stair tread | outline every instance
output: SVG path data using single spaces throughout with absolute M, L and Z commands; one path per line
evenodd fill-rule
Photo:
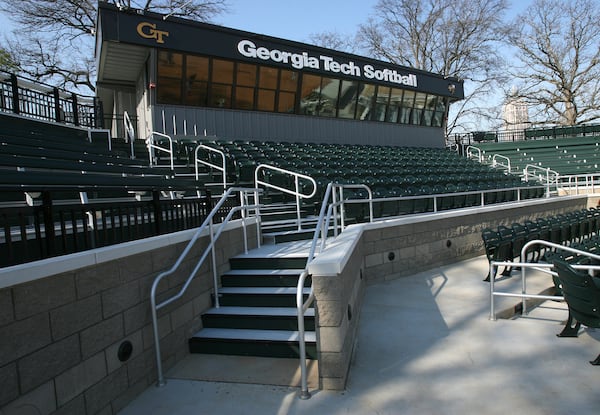
M 255 315 L 278 316 L 297 316 L 297 309 L 294 307 L 247 307 L 225 306 L 217 308 L 212 308 L 206 311 L 205 314 L 218 315 Z M 314 308 L 310 308 L 305 311 L 305 316 L 310 317 L 314 317 L 315 313 Z
M 227 276 L 234 275 L 248 275 L 252 276 L 257 275 L 266 275 L 270 276 L 285 275 L 299 275 L 305 270 L 301 269 L 233 269 L 222 274 Z
M 298 331 L 278 330 L 264 330 L 242 329 L 207 328 L 204 328 L 194 335 L 194 338 L 244 340 L 283 341 L 298 341 L 299 337 Z M 305 342 L 316 342 L 316 333 L 313 331 L 305 331 Z
M 287 294 L 285 295 L 296 294 L 296 287 L 223 287 L 219 289 L 219 294 Z M 303 294 L 310 294 L 310 287 L 303 287 Z

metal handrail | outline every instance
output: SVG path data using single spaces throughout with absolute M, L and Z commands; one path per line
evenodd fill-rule
M 467 145 L 466 152 L 467 158 L 471 159 L 475 159 L 473 157 L 473 153 L 477 153 L 476 156 L 475 160 L 476 160 L 481 163 L 482 161 L 482 153 L 480 148 L 473 146 L 469 145 L 468 147 Z
M 308 270 L 309 265 L 316 255 L 317 244 L 320 237 L 324 239 L 321 245 L 320 251 L 324 250 L 324 243 L 326 238 L 333 205 L 328 203 L 333 193 L 333 183 L 329 183 L 326 189 L 320 211 L 319 216 L 309 251 L 305 268 L 299 278 L 296 290 L 296 299 L 299 340 L 299 353 L 301 376 L 301 386 L 300 399 L 309 399 L 311 396 L 308 390 L 307 379 L 304 319 L 304 313 L 310 306 L 314 300 L 314 294 L 312 281 L 307 301 L 303 300 L 304 284 L 307 276 L 309 275 Z
M 527 294 L 526 269 L 533 269 L 553 275 L 557 275 L 552 269 L 554 264 L 542 263 L 498 261 L 490 261 L 490 320 L 496 320 L 495 304 L 494 297 L 512 297 L 521 298 L 522 302 L 522 312 L 524 315 L 527 311 L 526 299 L 556 300 L 563 300 L 563 296 L 556 296 L 536 294 Z M 521 293 L 514 293 L 495 291 L 495 277 L 497 268 L 501 266 L 521 267 L 521 284 L 522 288 Z M 558 244 L 543 240 L 533 240 L 526 243 L 521 250 L 520 258 L 526 258 L 526 254 L 530 247 L 535 245 L 539 245 L 560 250 L 595 259 L 600 261 L 600 255 Z M 600 266 L 588 265 L 572 265 L 576 269 L 587 269 L 600 270 Z
M 170 164 L 170 169 L 174 170 L 173 144 L 173 139 L 169 135 L 153 131 L 149 135 L 145 140 L 149 155 L 149 161 L 150 167 L 159 165 L 154 163 L 154 150 L 165 152 L 169 154 Z M 169 148 L 162 147 L 154 143 L 154 136 L 157 136 L 168 139 L 169 144 Z
M 223 188 L 226 189 L 227 185 L 226 158 L 224 152 L 209 146 L 202 144 L 200 144 L 196 147 L 194 156 L 195 162 L 195 176 L 197 181 L 199 178 L 199 164 L 202 164 L 212 168 L 214 168 L 222 172 L 223 178 Z M 198 153 L 200 149 L 205 149 L 209 151 L 214 152 L 220 155 L 222 160 L 222 165 L 220 166 L 198 158 Z
M 370 194 L 370 189 L 365 185 L 345 185 L 330 183 L 327 186 L 321 206 L 319 215 L 311 243 L 305 268 L 299 278 L 296 291 L 296 300 L 298 321 L 299 343 L 299 350 L 301 377 L 301 386 L 300 399 L 309 399 L 311 396 L 308 390 L 307 377 L 304 320 L 304 313 L 310 306 L 314 300 L 313 284 L 311 284 L 308 298 L 304 302 L 303 297 L 303 291 L 305 280 L 309 275 L 308 268 L 310 264 L 318 253 L 322 252 L 326 247 L 326 241 L 332 218 L 334 222 L 334 237 L 338 237 L 338 218 L 337 209 L 343 210 L 343 205 L 346 201 L 343 198 L 343 188 L 366 188 Z M 343 231 L 343 212 L 339 215 L 341 222 L 340 227 Z M 337 200 L 338 190 L 342 199 Z M 321 243 L 317 249 L 319 239 L 321 239 Z
M 338 189 L 341 206 L 340 213 L 341 227 L 344 228 L 345 226 L 345 203 L 355 204 L 369 202 L 369 222 L 373 222 L 374 218 L 373 209 L 373 201 L 380 201 L 386 199 L 374 199 L 370 187 L 364 184 L 336 184 L 334 187 Z M 343 189 L 363 189 L 367 191 L 368 195 L 368 199 L 345 199 Z M 393 198 L 389 198 L 386 200 L 393 200 Z
M 596 187 L 600 182 L 600 174 L 596 173 L 589 173 L 591 174 L 568 175 L 562 175 L 557 178 L 557 188 L 563 189 L 567 185 L 569 189 L 575 186 L 575 194 L 579 195 L 580 188 L 591 189 L 592 193 L 596 193 Z M 584 185 L 580 185 L 580 181 L 584 181 Z
M 130 158 L 135 159 L 134 147 L 135 133 L 134 128 L 127 111 L 124 111 L 123 121 L 124 125 L 125 135 L 125 141 L 130 143 L 130 150 L 131 151 Z
M 549 168 L 545 168 L 535 165 L 527 164 L 523 170 L 523 174 L 525 181 L 529 181 L 529 178 L 533 178 L 543 183 L 545 178 L 547 190 L 547 198 L 550 194 L 550 187 L 553 183 L 557 187 L 558 181 L 559 173 Z M 534 173 L 530 173 L 529 169 L 530 170 L 538 171 L 538 174 Z
M 494 154 L 492 158 L 492 166 L 494 167 L 498 166 L 502 167 L 506 169 L 508 173 L 512 172 L 511 166 L 511 162 L 510 158 L 500 154 Z M 506 164 L 497 161 L 497 159 L 504 159 L 506 160 Z
M 277 190 L 287 194 L 295 196 L 296 202 L 296 208 L 297 224 L 298 230 L 302 230 L 302 224 L 300 208 L 300 199 L 307 199 L 312 197 L 316 194 L 317 188 L 317 183 L 312 177 L 296 172 L 265 164 L 259 164 L 255 170 L 255 187 L 259 188 L 260 185 Z M 259 172 L 263 170 L 271 170 L 294 177 L 294 182 L 295 186 L 294 190 L 284 188 L 268 182 L 259 179 Z M 312 192 L 310 194 L 300 193 L 299 178 L 307 180 L 312 184 L 313 188 Z
M 157 311 L 183 296 L 196 274 L 203 264 L 209 253 L 211 254 L 214 290 L 215 307 L 219 308 L 218 279 L 216 261 L 215 244 L 225 227 L 231 220 L 234 214 L 239 211 L 246 212 L 254 210 L 258 216 L 260 208 L 257 203 L 250 205 L 244 204 L 248 194 L 256 195 L 261 189 L 232 187 L 227 190 L 221 197 L 203 223 L 196 231 L 184 250 L 173 265 L 167 270 L 159 274 L 155 279 L 152 285 L 150 297 L 158 378 L 156 386 L 163 386 L 166 382 L 163 375 L 159 339 Z M 210 242 L 178 293 L 158 304 L 156 302 L 156 293 L 158 285 L 162 279 L 172 274 L 177 270 L 200 236 L 208 227 Z M 230 196 L 236 192 L 240 192 L 241 206 L 234 207 L 222 221 L 217 230 L 213 231 L 213 219 Z M 248 252 L 246 222 L 248 215 L 242 214 L 242 223 L 244 238 L 244 248 L 246 253 Z M 260 232 L 257 232 L 258 243 L 260 247 Z

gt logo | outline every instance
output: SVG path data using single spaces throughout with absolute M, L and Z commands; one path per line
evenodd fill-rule
M 137 33 L 142 37 L 148 39 L 156 39 L 156 43 L 162 44 L 166 42 L 164 42 L 164 37 L 169 37 L 169 32 L 156 29 L 156 25 L 148 22 L 142 22 L 137 25 Z

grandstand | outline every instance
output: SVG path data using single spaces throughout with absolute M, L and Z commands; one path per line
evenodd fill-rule
M 121 67 L 123 82 L 142 85 L 140 94 L 151 107 L 106 114 L 94 98 L 86 119 L 74 105 L 86 99 L 46 88 L 8 75 L 3 95 L 10 98 L 0 114 L 0 338 L 9 339 L 0 346 L 0 413 L 32 405 L 42 412 L 116 413 L 150 384 L 164 385 L 169 371 L 198 359 L 222 362 L 219 380 L 234 378 L 239 356 L 280 360 L 267 366 L 293 365 L 301 374 L 291 382 L 309 399 L 308 376 L 313 390 L 344 390 L 359 337 L 359 319 L 367 287 L 475 258 L 483 257 L 487 273 L 491 293 L 493 310 L 494 285 L 510 279 L 515 267 L 531 268 L 520 249 L 536 239 L 548 239 L 552 245 L 524 252 L 547 265 L 564 249 L 577 250 L 573 256 L 561 255 L 575 266 L 590 264 L 600 223 L 594 194 L 566 194 L 560 180 L 548 180 L 549 168 L 563 179 L 581 173 L 592 174 L 591 160 L 597 146 L 595 136 L 502 143 L 482 143 L 467 150 L 468 158 L 443 147 L 443 124 L 449 103 L 462 97 L 447 87 L 450 80 L 418 72 L 395 91 L 403 97 L 412 96 L 409 118 L 401 118 L 390 84 L 356 81 L 361 91 L 376 91 L 370 104 L 347 119 L 349 107 L 341 105 L 344 79 L 340 80 L 334 113 L 281 113 L 235 108 L 221 109 L 207 104 L 190 109 L 152 100 L 170 95 L 160 86 L 127 75 L 155 74 L 160 66 L 148 19 L 175 35 L 178 26 L 240 41 L 238 31 L 125 11 L 103 4 L 100 13 L 106 39 L 100 39 L 100 86 L 117 90 L 123 85 L 111 83 L 115 53 L 130 50 L 128 66 Z M 262 134 L 287 119 L 290 128 L 307 126 L 303 136 Z M 520 292 L 503 305 L 508 313 L 539 294 Z M 378 65 L 382 63 L 318 48 L 323 53 L 363 65 Z M 318 50 L 279 39 L 266 39 L 284 51 Z M 220 118 L 214 135 L 198 133 L 217 113 Z M 286 90 L 280 85 L 273 92 L 282 103 Z M 297 71 L 297 77 L 310 80 L 316 73 Z M 190 45 L 170 44 L 164 50 L 178 51 Z M 249 64 L 238 56 L 231 68 Z M 550 277 L 535 289 L 546 292 Z M 328 142 L 323 134 L 341 128 Z M 241 119 L 257 128 L 241 129 Z M 262 39 L 257 35 L 241 33 L 245 39 Z M 282 65 L 272 65 L 282 80 Z M 385 104 L 375 98 L 386 90 Z M 536 163 L 536 173 L 522 172 Z M 223 57 L 214 51 L 213 64 Z M 110 111 L 123 105 L 111 102 Z M 397 75 L 408 68 L 394 67 Z
M 600 164 L 599 141 L 595 126 L 588 126 L 587 129 L 581 128 L 581 131 L 594 131 L 593 135 L 584 135 L 561 138 L 539 138 L 523 141 L 492 143 L 482 143 L 467 147 L 467 157 L 512 174 L 522 175 L 525 180 L 536 180 L 563 194 L 576 194 L 584 188 L 588 191 L 593 190 L 597 183 L 597 171 Z M 557 130 L 553 129 L 555 135 Z

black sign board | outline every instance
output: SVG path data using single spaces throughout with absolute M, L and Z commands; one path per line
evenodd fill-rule
M 454 78 L 447 78 L 431 73 L 315 46 L 193 21 L 136 10 L 120 11 L 112 5 L 100 3 L 99 11 L 100 35 L 102 41 L 113 41 L 202 55 L 275 66 L 295 70 L 312 72 L 327 76 L 353 79 L 450 97 L 453 101 L 464 98 L 463 82 Z

